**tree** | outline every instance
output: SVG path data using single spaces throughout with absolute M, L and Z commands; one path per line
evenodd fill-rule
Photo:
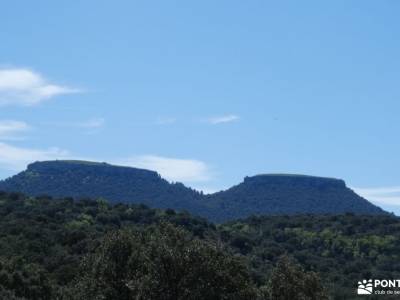
M 107 235 L 96 253 L 86 258 L 83 267 L 83 272 L 76 285 L 74 299 L 112 299 L 127 300 L 131 299 L 142 300 L 182 300 L 199 299 L 222 300 L 227 299 L 240 300 L 255 299 L 255 289 L 245 266 L 236 258 L 217 248 L 214 244 L 194 238 L 184 230 L 167 223 L 158 226 L 149 228 L 143 231 L 135 230 L 124 230 L 116 231 Z
M 15 293 L 11 291 L 7 290 L 0 286 L 0 299 L 15 300 L 26 300 L 26 298 L 22 298 L 15 296 Z
M 293 262 L 290 258 L 286 256 L 281 257 L 276 266 L 273 270 L 269 281 L 266 287 L 261 288 L 262 298 L 270 300 L 290 300 L 294 299 L 301 300 L 321 300 L 328 299 L 324 288 L 321 283 L 318 275 L 314 272 L 305 272 L 301 267 L 301 266 Z

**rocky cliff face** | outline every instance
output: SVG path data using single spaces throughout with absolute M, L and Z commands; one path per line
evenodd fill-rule
M 284 174 L 264 174 L 251 177 L 244 177 L 244 184 L 253 185 L 279 185 L 296 187 L 307 187 L 320 189 L 339 188 L 345 188 L 346 186 L 345 182 L 340 179 L 322 177 L 310 176 L 306 175 Z

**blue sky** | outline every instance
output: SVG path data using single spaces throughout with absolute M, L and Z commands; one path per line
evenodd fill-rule
M 400 144 L 399 140 L 400 78 L 399 1 L 372 1 L 138 1 L 39 1 L 4 1 L 0 10 L 0 177 L 4 178 L 22 169 L 29 161 L 62 158 L 88 159 L 155 169 L 171 181 L 182 181 L 190 186 L 207 191 L 215 191 L 240 182 L 244 176 L 262 173 L 297 173 L 344 178 L 349 186 L 388 210 L 400 213 Z

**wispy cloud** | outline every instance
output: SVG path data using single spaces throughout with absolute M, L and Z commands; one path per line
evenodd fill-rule
M 30 129 L 30 127 L 27 123 L 19 121 L 11 120 L 0 120 L 0 140 L 4 140 L 17 139 L 19 134 L 26 131 Z
M 15 105 L 30 106 L 35 105 L 59 95 L 81 92 L 81 90 L 51 83 L 38 73 L 28 69 L 20 68 L 9 68 L 7 69 L 0 69 L 0 105 Z
M 400 186 L 393 186 L 392 187 L 388 187 L 366 188 L 361 188 L 353 187 L 353 190 L 365 198 L 376 204 L 381 205 L 379 204 L 389 205 L 400 206 Z
M 173 158 L 151 155 L 143 155 L 141 156 L 136 156 L 121 160 L 115 161 L 113 162 L 117 164 L 152 170 L 156 171 L 168 180 L 179 182 L 197 182 L 210 180 L 212 176 L 209 166 L 204 162 L 198 160 Z
M 239 116 L 232 114 L 228 114 L 230 115 L 225 115 L 212 117 L 207 119 L 206 122 L 211 123 L 209 124 L 215 125 L 223 123 L 228 123 L 237 121 L 241 118 Z
M 87 130 L 86 133 L 93 133 L 104 126 L 106 122 L 107 121 L 103 118 L 90 118 L 90 119 L 78 121 L 64 122 L 42 122 L 41 125 L 44 126 L 63 127 L 76 128 L 83 129 Z
M 51 160 L 60 159 L 64 159 L 69 157 L 69 152 L 55 147 L 46 149 L 39 149 L 25 148 L 13 146 L 9 144 L 0 142 L 0 168 L 14 171 L 18 171 L 23 170 L 26 166 L 28 164 L 35 161 Z

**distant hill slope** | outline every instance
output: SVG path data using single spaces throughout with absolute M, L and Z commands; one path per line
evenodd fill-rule
M 172 184 L 159 176 L 158 172 L 128 167 L 114 166 L 109 164 L 81 161 L 46 161 L 29 164 L 26 170 L 12 177 L 0 182 L 0 190 L 21 192 L 32 196 L 47 195 L 55 197 L 92 198 L 104 198 L 112 202 L 140 203 L 159 208 L 174 208 L 179 210 L 198 211 L 203 215 L 203 202 L 200 193 L 187 187 L 180 183 Z
M 385 212 L 382 209 L 372 204 L 347 187 L 344 181 L 338 179 L 301 175 L 279 174 L 270 174 L 266 175 L 259 175 L 251 177 L 246 177 L 243 182 L 225 191 L 220 192 L 207 196 L 214 206 L 220 209 L 213 211 L 214 214 L 213 219 L 224 220 L 236 219 L 251 215 L 266 215 L 299 214 L 309 213 L 314 214 L 340 214 L 350 212 L 361 214 L 380 214 Z
M 82 198 L 86 197 L 97 198 L 101 197 L 113 202 L 142 203 L 157 208 L 171 208 L 179 210 L 186 210 L 194 214 L 206 217 L 211 220 L 220 222 L 255 215 L 300 214 L 309 213 L 315 214 L 328 213 L 334 214 L 349 212 L 360 214 L 381 214 L 385 212 L 356 194 L 348 188 L 342 180 L 301 175 L 285 175 L 275 174 L 246 177 L 244 182 L 227 190 L 210 195 L 204 195 L 179 183 L 170 183 L 162 178 L 156 172 L 136 168 L 115 166 L 104 163 L 100 163 L 80 161 L 46 161 L 29 164 L 27 170 L 0 182 L 0 190 L 21 192 L 29 195 L 36 196 L 45 194 L 55 197 L 65 197 Z

